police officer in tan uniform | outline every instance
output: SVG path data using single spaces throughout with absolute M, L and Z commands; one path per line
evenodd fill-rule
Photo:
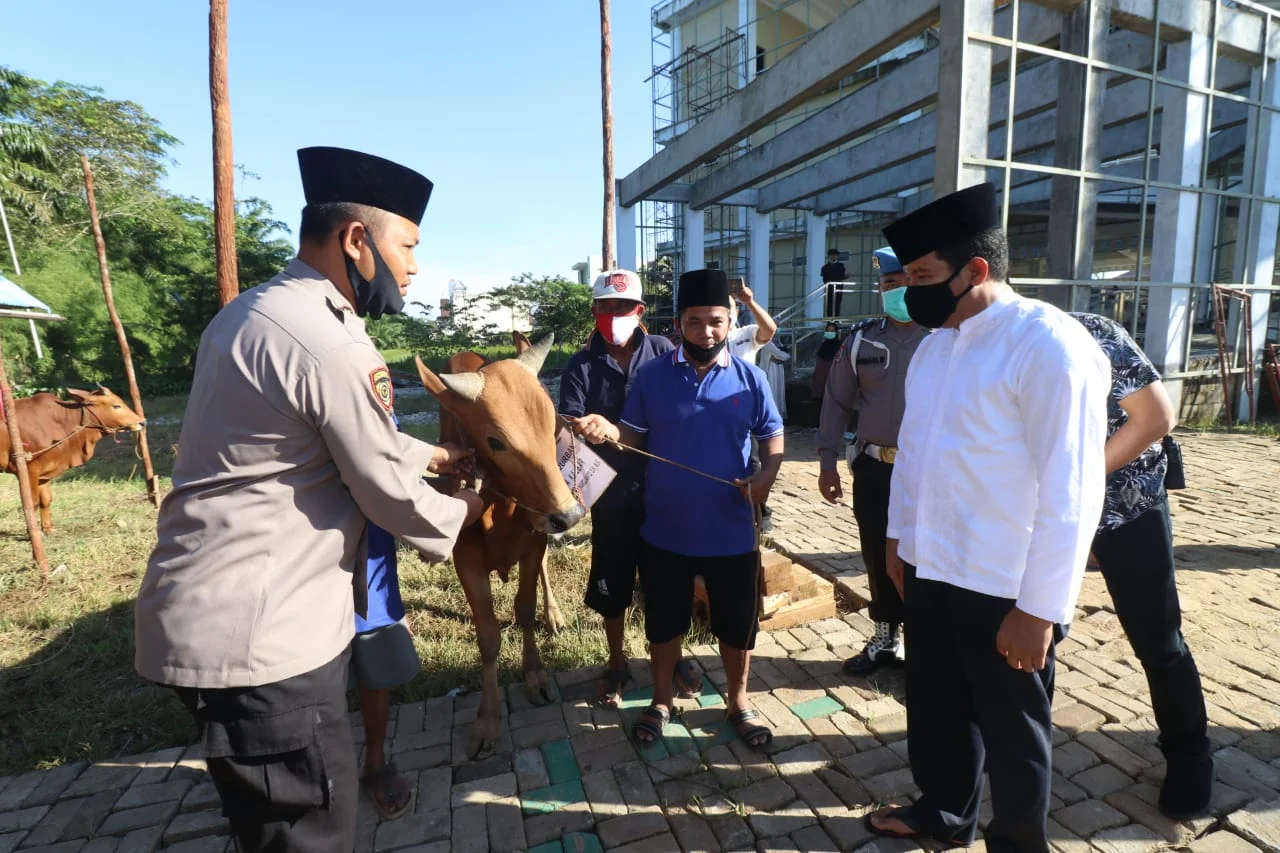
M 242 852 L 268 850 L 349 853 L 354 848 L 358 779 L 345 695 L 355 612 L 366 611 L 365 530 L 372 521 L 435 562 L 447 558 L 461 527 L 477 518 L 483 504 L 473 491 L 449 497 L 434 490 L 422 473 L 453 473 L 466 466 L 468 454 L 457 447 L 429 445 L 396 432 L 389 372 L 365 330 L 365 318 L 401 311 L 431 182 L 405 167 L 365 154 L 332 147 L 298 151 L 305 197 L 298 256 L 275 279 L 242 294 L 216 315 L 202 337 L 170 491 L 159 510 L 157 539 L 136 604 L 136 668 L 144 678 L 174 689 L 196 718 L 206 762 Z
M 853 480 L 853 506 L 871 593 L 870 616 L 877 630 L 862 652 L 845 662 L 844 671 L 851 675 L 868 675 L 883 665 L 901 666 L 903 656 L 899 630 L 903 620 L 903 602 L 886 574 L 885 548 L 890 488 L 897 438 L 905 406 L 904 390 L 908 365 L 915 351 L 928 332 L 911 321 L 904 304 L 906 276 L 890 247 L 873 252 L 873 265 L 877 268 L 886 318 L 865 320 L 856 325 L 833 361 L 823 399 L 817 444 L 820 458 L 819 489 L 824 498 L 833 504 L 843 496 L 837 462 L 846 423 L 857 412 L 857 439 L 848 447 L 848 460 Z

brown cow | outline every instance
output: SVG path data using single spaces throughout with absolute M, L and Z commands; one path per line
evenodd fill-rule
M 144 423 L 121 398 L 101 385 L 92 393 L 68 388 L 70 399 L 64 400 L 46 391 L 15 402 L 24 448 L 32 457 L 28 463 L 28 471 L 39 509 L 42 529 L 46 534 L 54 531 L 51 515 L 52 498 L 49 482 L 71 468 L 82 465 L 92 458 L 97 443 L 104 435 L 123 430 L 133 432 L 141 430 Z M 0 430 L 0 464 L 6 472 L 17 475 L 16 461 L 11 451 L 8 427 Z
M 536 377 L 552 343 L 550 335 L 532 347 L 524 336 L 516 334 L 517 358 L 488 363 L 473 351 L 451 356 L 445 372 L 437 376 L 418 359 L 417 364 L 422 383 L 441 405 L 441 439 L 475 448 L 477 469 L 483 473 L 482 494 L 488 503 L 480 521 L 462 530 L 452 554 L 476 626 L 482 665 L 482 700 L 469 738 L 468 754 L 475 759 L 495 749 L 501 730 L 501 707 L 497 669 L 501 638 L 491 596 L 490 573 L 496 570 L 505 582 L 511 567 L 518 564 L 520 572 L 514 615 L 523 632 L 523 674 L 532 700 L 540 704 L 551 701 L 549 681 L 537 647 L 534 631 L 538 579 L 541 574 L 550 614 L 554 607 L 543 569 L 548 533 L 566 532 L 586 514 L 567 487 L 556 462 L 557 417 L 552 401 Z

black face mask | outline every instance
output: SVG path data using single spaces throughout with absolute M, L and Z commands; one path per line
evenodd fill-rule
M 712 362 L 726 346 L 728 342 L 727 338 L 711 347 L 703 347 L 690 343 L 687 339 L 683 339 L 683 344 L 685 352 L 695 361 L 702 364 L 706 364 Z
M 950 285 L 967 266 L 967 261 L 962 264 L 944 281 L 927 285 L 911 285 L 906 288 L 905 303 L 910 318 L 919 325 L 931 329 L 936 329 L 945 325 L 955 311 L 961 298 L 977 285 L 973 282 L 959 294 L 953 294 Z
M 348 274 L 355 296 L 354 310 L 358 316 L 378 319 L 385 314 L 400 314 L 404 307 L 404 301 L 401 295 L 398 283 L 381 256 L 366 225 L 365 238 L 374 262 L 374 274 L 372 279 L 366 279 L 359 271 L 350 257 L 344 254 Z

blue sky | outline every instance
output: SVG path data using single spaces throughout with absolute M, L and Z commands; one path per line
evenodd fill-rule
M 600 251 L 601 183 L 598 4 L 592 0 L 500 0 L 484 3 L 396 0 L 360 4 L 332 0 L 231 0 L 229 67 L 236 162 L 260 177 L 237 182 L 237 194 L 263 196 L 292 227 L 303 204 L 294 151 L 301 146 L 327 144 L 367 150 L 419 169 L 436 183 L 425 219 L 412 298 L 436 305 L 449 278 L 459 278 L 473 290 L 501 284 L 516 273 L 569 274 L 572 264 Z M 126 3 L 89 3 L 82 0 L 1 1 L 0 63 L 40 78 L 100 86 L 109 97 L 137 101 L 181 141 L 167 182 L 172 191 L 205 199 L 212 197 L 210 108 L 208 98 L 208 4 L 202 0 L 132 0 Z M 651 154 L 649 0 L 612 0 L 615 169 L 621 178 Z

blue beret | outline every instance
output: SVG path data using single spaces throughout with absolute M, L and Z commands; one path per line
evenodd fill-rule
M 873 266 L 876 270 L 878 275 L 891 274 L 903 271 L 903 266 L 899 262 L 896 255 L 891 247 L 885 247 L 873 251 Z

